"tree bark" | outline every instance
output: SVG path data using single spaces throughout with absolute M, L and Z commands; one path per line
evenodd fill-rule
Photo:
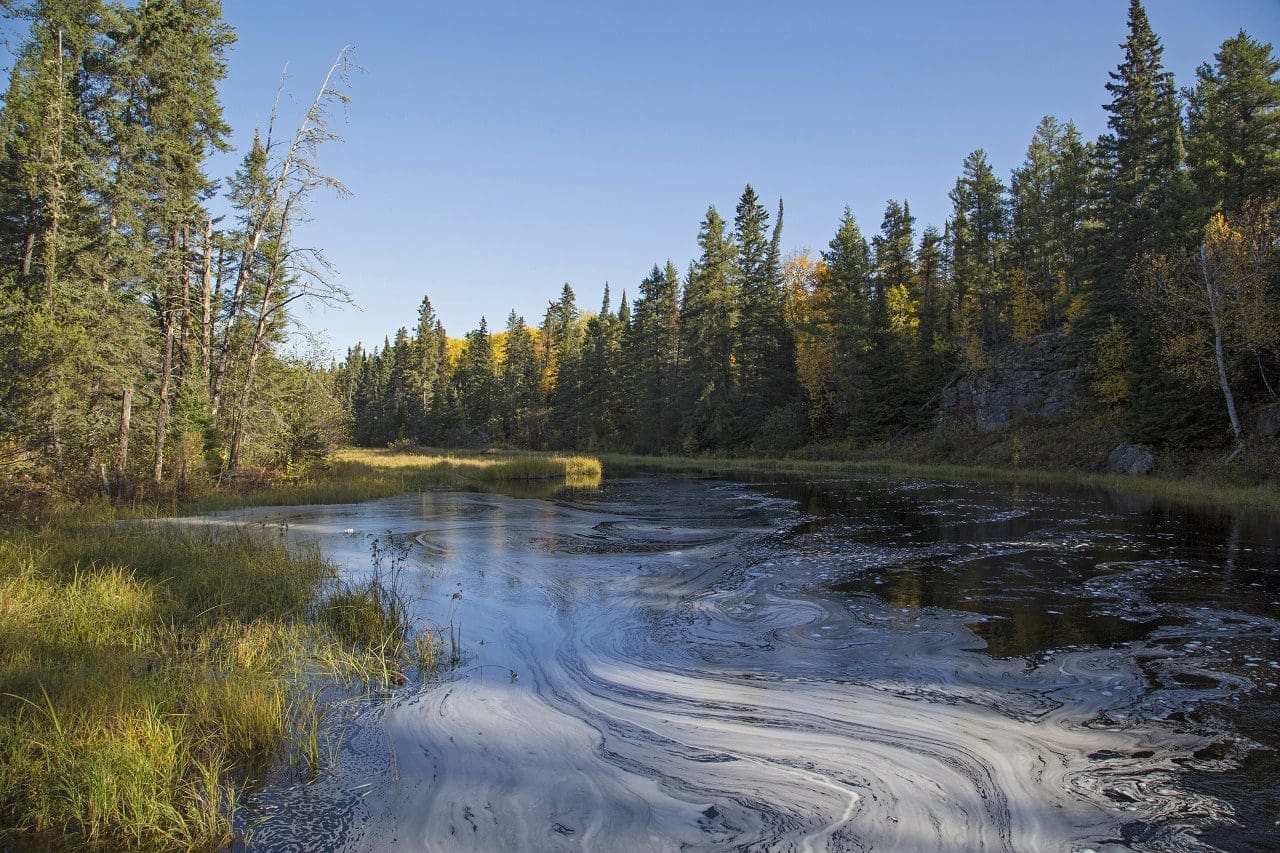
M 1243 431 L 1239 420 L 1226 366 L 1220 308 L 1221 294 L 1218 286 L 1210 272 L 1206 253 L 1203 244 L 1200 251 L 1200 261 L 1202 280 L 1205 289 L 1210 318 L 1214 336 L 1214 352 L 1220 386 L 1223 394 L 1237 447 L 1243 444 Z
M 268 282 L 264 292 L 262 305 L 246 368 L 246 374 L 235 419 L 229 452 L 227 469 L 229 473 L 236 474 L 239 464 L 245 418 L 249 406 L 256 373 L 256 366 L 264 337 L 271 307 L 270 303 L 274 281 Z
M 164 455 L 170 408 L 170 386 L 172 377 L 174 340 L 174 330 L 171 310 L 167 305 L 161 315 L 165 333 L 165 341 L 162 353 L 161 370 L 156 421 L 155 452 L 153 471 L 153 481 L 157 484 L 162 483 L 164 470 Z
M 123 494 L 126 478 L 133 389 L 123 388 L 122 393 L 120 419 L 115 464 L 115 487 L 117 495 Z
M 25 284 L 25 280 L 29 277 L 33 256 L 35 240 L 36 236 L 34 232 L 27 232 L 25 241 L 23 257 L 21 269 L 21 274 Z
M 210 379 L 212 326 L 212 219 L 207 219 L 204 237 L 202 272 L 201 307 L 201 329 L 200 348 L 202 377 L 207 388 Z

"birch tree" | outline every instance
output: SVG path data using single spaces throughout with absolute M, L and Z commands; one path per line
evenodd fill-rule
M 1147 269 L 1145 295 L 1164 330 L 1165 351 L 1175 370 L 1194 378 L 1209 379 L 1219 386 L 1238 452 L 1245 438 L 1234 390 L 1240 363 L 1252 363 L 1260 352 L 1275 347 L 1280 338 L 1280 302 L 1269 285 L 1276 272 L 1280 234 L 1275 210 L 1254 209 L 1233 222 L 1219 212 L 1210 219 L 1200 244 L 1194 251 L 1175 253 L 1153 258 Z

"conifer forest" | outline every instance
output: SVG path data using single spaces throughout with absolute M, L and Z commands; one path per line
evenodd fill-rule
M 7 480 L 72 484 L 78 489 L 190 488 L 246 469 L 287 469 L 347 439 L 373 448 L 402 440 L 430 445 L 780 455 L 811 445 L 880 443 L 931 429 L 944 391 L 958 376 L 980 372 L 1000 350 L 1048 334 L 1063 334 L 1089 403 L 1129 441 L 1176 449 L 1245 447 L 1280 385 L 1280 66 L 1272 46 L 1240 31 L 1180 87 L 1161 64 L 1162 47 L 1139 2 L 1131 5 L 1123 61 L 1105 86 L 1108 133 L 1085 140 L 1070 120 L 1047 116 L 1032 131 L 1024 162 L 1005 177 L 976 148 L 960 165 L 947 222 L 922 225 L 905 199 L 887 201 L 881 223 L 857 223 L 847 208 L 822 251 L 783 251 L 784 206 L 746 187 L 728 215 L 709 205 L 696 231 L 700 254 L 684 267 L 660 258 L 643 279 L 577 290 L 567 282 L 538 318 L 478 305 L 476 328 L 449 335 L 424 295 L 416 316 L 381 344 L 352 348 L 337 365 L 282 354 L 296 302 L 346 302 L 317 248 L 295 245 L 291 231 L 311 194 L 343 190 L 316 166 L 317 150 L 333 141 L 328 114 L 344 101 L 345 54 L 334 67 L 299 128 L 265 127 L 231 176 L 208 175 L 207 158 L 228 146 L 217 90 L 234 36 L 215 2 L 122 4 L 48 1 L 24 8 L 31 30 L 12 70 L 3 110 L 0 233 L 5 295 L 0 417 Z M 215 194 L 234 213 L 212 217 Z

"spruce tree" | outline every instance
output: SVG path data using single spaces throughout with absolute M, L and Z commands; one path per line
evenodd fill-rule
M 922 398 L 910 381 L 915 367 L 912 358 L 918 346 L 919 309 L 914 272 L 914 220 L 906 203 L 890 200 L 887 204 L 880 232 L 872 241 L 874 256 L 873 288 L 867 315 L 867 330 L 870 347 L 864 360 L 866 381 L 864 407 L 855 430 L 870 438 L 884 437 L 914 421 Z
M 1009 290 L 1003 267 L 1008 226 L 1005 188 L 990 166 L 984 150 L 978 149 L 966 157 L 962 175 L 949 195 L 954 207 L 949 225 L 951 236 L 951 270 L 960 326 L 954 332 L 969 351 L 971 359 L 980 358 L 980 350 L 1005 340 L 1009 325 Z
M 503 355 L 500 370 L 502 435 L 508 443 L 518 446 L 530 446 L 536 438 L 533 431 L 533 418 L 538 402 L 538 372 L 534 349 L 534 339 L 524 319 L 513 310 L 508 317 Z
M 757 430 L 774 410 L 790 401 L 794 395 L 793 347 L 783 318 L 780 263 L 781 214 L 770 238 L 768 229 L 769 215 L 760 203 L 752 187 L 747 184 L 737 208 L 733 238 L 737 249 L 736 288 L 739 298 L 737 343 L 737 363 L 740 379 L 740 416 L 742 423 L 735 431 L 744 437 Z
M 825 303 L 817 306 L 822 325 L 835 343 L 831 397 L 833 401 L 832 428 L 838 436 L 856 435 L 862 431 L 871 376 L 867 357 L 873 345 L 869 327 L 873 269 L 869 245 L 863 236 L 850 209 L 846 206 L 840 226 L 823 255 L 826 264 L 822 290 Z
M 433 405 L 441 371 L 440 356 L 440 342 L 437 338 L 438 319 L 428 297 L 424 296 L 420 304 L 417 325 L 412 348 L 412 362 L 409 376 L 412 398 L 410 413 L 411 433 L 420 444 L 432 444 L 434 438 Z
M 477 328 L 466 335 L 465 342 L 453 380 L 468 440 L 486 445 L 496 437 L 499 427 L 497 368 L 486 319 L 482 317 Z
M 730 448 L 740 440 L 740 421 L 737 416 L 739 393 L 739 375 L 736 361 L 738 325 L 738 294 L 735 285 L 736 275 L 735 248 L 726 230 L 726 223 L 712 205 L 701 224 L 698 240 L 701 256 L 691 267 L 681 308 L 681 348 L 685 366 L 682 379 L 682 443 L 687 450 L 698 451 Z
M 1212 65 L 1205 63 L 1197 69 L 1197 85 L 1187 92 L 1189 128 L 1187 147 L 1191 171 L 1206 212 L 1223 212 L 1230 217 L 1240 214 L 1247 204 L 1280 197 L 1280 62 L 1273 54 L 1271 45 L 1254 40 L 1242 31 L 1222 44 Z

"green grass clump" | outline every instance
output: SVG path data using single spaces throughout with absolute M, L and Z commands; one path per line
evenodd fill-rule
M 476 470 L 479 479 L 492 482 L 520 480 L 563 479 L 572 483 L 594 482 L 597 486 L 603 472 L 599 459 L 583 456 L 537 455 L 524 455 L 518 457 L 494 463 Z
M 314 772 L 322 759 L 317 692 L 326 683 L 384 682 L 399 668 L 321 619 L 312 603 L 323 584 L 336 583 L 334 568 L 315 553 L 292 556 L 280 542 L 239 532 L 203 533 L 146 525 L 96 525 L 9 533 L 0 542 L 0 847 L 91 847 L 107 849 L 216 848 L 230 840 L 238 792 L 257 772 L 294 763 Z

